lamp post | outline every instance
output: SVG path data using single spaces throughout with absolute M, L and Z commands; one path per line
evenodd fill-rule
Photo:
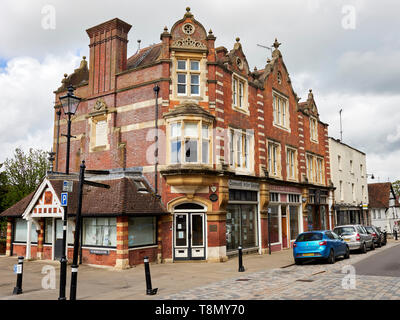
M 67 137 L 66 164 L 66 175 L 70 174 L 69 173 L 69 168 L 70 146 L 71 133 L 71 117 L 75 114 L 80 103 L 81 99 L 77 97 L 73 94 L 74 89 L 72 85 L 69 85 L 67 94 L 59 98 L 65 115 L 67 115 L 68 119 L 67 124 L 67 135 L 62 135 Z M 63 235 L 62 250 L 63 254 L 60 260 L 60 285 L 59 300 L 66 300 L 66 293 L 65 295 L 66 287 L 67 265 L 66 248 L 67 250 L 67 206 L 64 207 L 63 224 Z

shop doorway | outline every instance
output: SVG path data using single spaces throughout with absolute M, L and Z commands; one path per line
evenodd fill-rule
M 195 204 L 185 204 L 175 207 L 174 214 L 174 260 L 205 260 L 205 216 L 204 209 L 202 206 Z
M 288 248 L 288 228 L 287 211 L 287 207 L 286 205 L 282 205 L 281 208 L 281 216 L 282 234 L 282 247 L 284 248 Z

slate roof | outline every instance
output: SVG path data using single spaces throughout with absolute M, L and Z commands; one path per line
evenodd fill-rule
M 131 69 L 146 65 L 151 63 L 157 61 L 160 55 L 162 47 L 162 43 L 158 43 L 141 49 L 127 60 L 127 69 Z
M 151 191 L 144 193 L 140 192 L 133 179 L 125 177 L 119 179 L 96 181 L 102 183 L 110 185 L 110 189 L 100 188 L 85 185 L 84 188 L 82 206 L 82 216 L 119 216 L 123 215 L 132 216 L 144 216 L 148 215 L 155 216 L 169 214 L 162 203 Z M 28 206 L 35 193 L 32 193 L 2 213 L 0 215 L 6 217 L 20 217 Z M 75 215 L 78 207 L 78 199 L 79 181 L 73 181 L 73 192 L 69 193 L 68 204 L 68 215 Z M 49 180 L 60 200 L 63 186 L 63 180 Z

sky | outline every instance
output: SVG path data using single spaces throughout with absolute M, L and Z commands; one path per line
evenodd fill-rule
M 216 46 L 224 46 L 230 50 L 239 36 L 251 70 L 255 67 L 263 69 L 271 51 L 257 45 L 271 46 L 276 37 L 281 44 L 280 50 L 291 77 L 294 89 L 303 102 L 307 97 L 308 90 L 312 88 L 322 122 L 329 123 L 329 136 L 340 138 L 339 110 L 342 109 L 343 142 L 367 153 L 367 172 L 376 178 L 368 182 L 394 181 L 400 179 L 400 57 L 400 2 L 393 0 L 256 0 L 148 1 L 100 0 L 94 1 L 28 0 L 2 0 L 0 15 L 0 163 L 12 156 L 16 146 L 27 150 L 31 147 L 50 151 L 52 136 L 54 96 L 53 91 L 59 87 L 64 73 L 71 74 L 79 65 L 82 56 L 89 56 L 89 40 L 85 30 L 103 22 L 117 17 L 134 26 L 129 33 L 128 56 L 136 52 L 139 38 L 142 47 L 159 42 L 165 25 L 170 29 L 175 22 L 183 17 L 186 6 L 190 7 L 194 17 L 217 37 Z

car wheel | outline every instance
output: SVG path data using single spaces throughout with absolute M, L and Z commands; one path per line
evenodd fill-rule
M 344 256 L 344 259 L 349 259 L 350 257 L 350 251 L 349 247 L 346 246 L 346 252 Z
M 335 257 L 333 249 L 332 248 L 328 257 L 327 262 L 330 264 L 334 264 L 335 262 Z
M 298 265 L 302 265 L 303 263 L 303 261 L 299 259 L 295 259 L 295 264 Z
M 375 250 L 375 244 L 373 240 L 370 248 L 370 250 Z
M 365 243 L 363 243 L 361 250 L 361 252 L 365 254 L 367 252 L 367 248 Z

